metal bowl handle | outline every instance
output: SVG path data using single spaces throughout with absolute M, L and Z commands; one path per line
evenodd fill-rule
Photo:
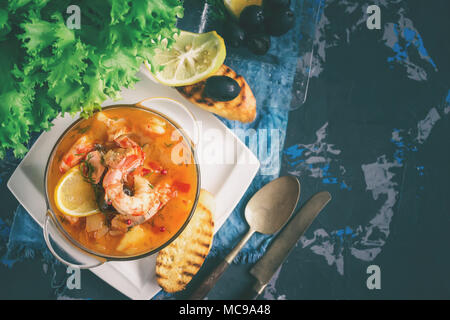
M 48 211 L 45 217 L 43 228 L 43 233 L 44 239 L 48 248 L 56 259 L 62 263 L 67 265 L 73 268 L 84 269 L 88 269 L 92 268 L 97 267 L 103 264 L 106 261 L 99 261 L 96 263 L 91 265 L 85 264 L 74 264 L 69 262 L 58 255 L 51 244 L 48 228 L 50 222 L 54 222 L 53 221 L 50 216 L 49 212 Z

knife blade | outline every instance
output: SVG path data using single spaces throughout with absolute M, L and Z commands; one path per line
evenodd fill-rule
M 275 273 L 287 257 L 300 238 L 312 223 L 319 213 L 331 199 L 330 193 L 325 191 L 314 194 L 293 218 L 287 224 L 280 232 L 272 242 L 268 249 L 260 260 L 250 269 L 250 273 L 256 280 L 251 295 L 246 299 L 255 299 L 264 289 Z

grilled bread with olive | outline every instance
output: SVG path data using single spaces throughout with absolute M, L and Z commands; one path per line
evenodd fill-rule
M 178 238 L 165 248 L 159 252 L 156 261 L 156 275 L 157 281 L 164 291 L 171 293 L 183 290 L 200 268 L 211 248 L 214 230 L 213 213 L 215 206 L 215 201 L 213 195 L 203 189 L 200 192 L 199 200 L 195 211 L 190 221 Z
M 232 120 L 237 120 L 243 122 L 252 122 L 256 116 L 256 100 L 249 86 L 243 77 L 234 71 L 226 65 L 222 65 L 217 72 L 205 80 L 189 86 L 177 87 L 177 90 L 190 101 L 199 107 L 223 117 Z

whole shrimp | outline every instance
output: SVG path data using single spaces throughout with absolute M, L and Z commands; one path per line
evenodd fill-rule
M 159 206 L 158 197 L 152 190 L 148 181 L 144 178 L 139 176 L 135 177 L 134 191 L 134 195 L 130 196 L 125 193 L 123 189 L 123 172 L 119 169 L 109 169 L 103 180 L 103 185 L 106 197 L 110 200 L 114 208 L 121 214 L 131 215 L 136 216 L 143 215 L 149 211 L 154 206 Z
M 156 201 L 149 211 L 142 215 L 121 214 L 117 215 L 112 219 L 111 224 L 112 228 L 119 231 L 126 232 L 128 228 L 141 224 L 145 222 L 155 215 L 169 200 L 176 196 L 177 191 L 172 188 L 169 184 L 162 184 L 155 187 L 155 193 L 158 197 L 158 201 Z
M 128 173 L 142 165 L 144 160 L 144 153 L 137 143 L 127 136 L 121 136 L 114 139 L 119 147 L 108 151 L 104 158 L 106 164 L 109 168 L 103 180 L 103 185 L 105 192 L 105 197 L 110 201 L 112 205 L 121 215 L 115 217 L 111 223 L 115 229 L 122 229 L 142 223 L 150 218 L 177 193 L 168 184 L 160 185 L 155 187 L 144 178 L 138 175 L 134 176 L 134 195 L 130 196 L 124 192 L 124 181 Z
M 120 214 L 130 216 L 141 216 L 145 219 L 142 222 L 148 219 L 156 213 L 175 193 L 170 186 L 166 185 L 156 187 L 152 185 L 144 178 L 140 176 L 134 176 L 134 196 L 127 195 L 124 191 L 123 180 L 124 172 L 119 169 L 109 169 L 103 180 L 103 185 L 105 192 L 105 196 L 110 200 L 112 205 Z M 137 222 L 141 223 L 137 218 Z

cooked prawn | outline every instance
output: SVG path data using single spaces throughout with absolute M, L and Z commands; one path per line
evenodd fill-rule
M 163 184 L 155 187 L 155 191 L 154 193 L 158 195 L 158 199 L 152 207 L 145 214 L 141 215 L 121 214 L 114 217 L 111 222 L 111 225 L 113 229 L 122 231 L 126 232 L 128 228 L 141 224 L 145 222 L 155 215 L 161 208 L 167 204 L 167 202 L 177 195 L 177 191 L 173 187 L 168 184 Z
M 71 168 L 78 164 L 85 158 L 86 154 L 93 150 L 95 148 L 95 144 L 92 138 L 88 135 L 82 135 L 72 146 L 68 151 L 62 158 L 60 163 L 59 170 L 61 173 L 65 173 L 67 171 Z
M 105 162 L 109 168 L 103 180 L 103 186 L 105 190 L 105 196 L 119 213 L 123 215 L 140 216 L 144 217 L 137 219 L 126 218 L 131 219 L 136 224 L 142 223 L 155 214 L 173 195 L 171 188 L 167 185 L 155 187 L 149 183 L 146 179 L 137 174 L 134 178 L 134 195 L 130 196 L 125 193 L 123 189 L 123 185 L 128 173 L 137 168 L 142 166 L 144 159 L 144 154 L 139 145 L 127 136 L 120 136 L 114 140 L 120 147 L 109 151 L 105 156 Z
M 129 172 L 135 169 L 143 164 L 145 157 L 145 155 L 140 146 L 134 141 L 126 135 L 123 135 L 114 139 L 115 143 L 120 147 L 109 150 L 105 155 L 104 159 L 107 166 L 114 169 L 118 169 Z
M 108 140 L 113 141 L 120 136 L 127 134 L 131 132 L 131 130 L 126 120 L 122 118 L 118 119 L 113 119 L 108 117 L 102 112 L 98 112 L 96 116 L 96 119 L 101 122 L 104 123 L 107 129 Z
M 120 214 L 136 216 L 144 215 L 151 210 L 156 212 L 160 205 L 159 196 L 153 189 L 151 184 L 144 178 L 136 175 L 134 182 L 134 195 L 130 196 L 125 193 L 123 189 L 123 172 L 118 169 L 109 169 L 103 180 L 103 186 L 105 191 L 105 195 L 110 200 L 112 205 Z
M 127 195 L 124 191 L 124 182 L 130 172 L 142 166 L 144 162 L 145 155 L 140 146 L 127 135 L 122 135 L 114 138 L 114 142 L 118 145 L 118 148 L 111 149 L 104 155 L 104 162 L 109 168 L 103 180 L 103 187 L 105 191 L 105 197 L 120 214 L 118 218 L 114 218 L 112 222 L 112 228 L 120 230 L 126 226 L 129 227 L 143 222 L 147 220 L 152 216 L 176 194 L 169 185 L 158 186 L 157 189 L 144 178 L 139 175 L 134 176 L 134 196 Z
M 162 120 L 159 119 L 155 117 L 153 117 L 142 124 L 142 130 L 146 133 L 151 134 L 155 134 L 160 135 L 164 134 L 166 130 L 165 129 L 166 123 Z

